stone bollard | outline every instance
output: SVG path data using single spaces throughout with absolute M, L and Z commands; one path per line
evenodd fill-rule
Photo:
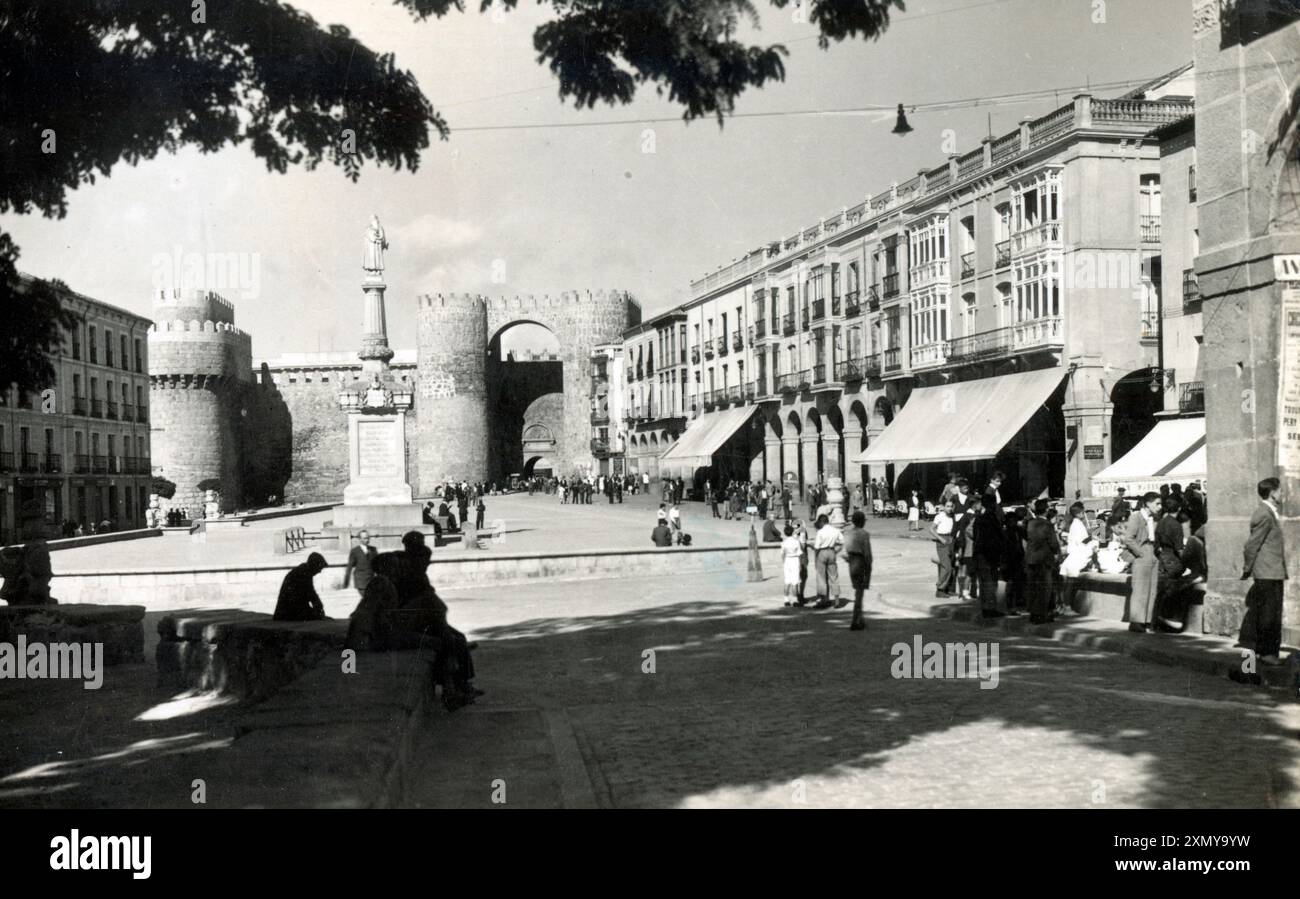
M 751 524 L 749 531 L 749 554 L 747 576 L 747 582 L 760 582 L 764 580 L 755 527 Z

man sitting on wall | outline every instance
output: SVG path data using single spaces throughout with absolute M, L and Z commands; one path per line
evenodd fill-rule
M 312 552 L 305 561 L 292 569 L 284 578 L 279 593 L 273 619 L 279 621 L 309 621 L 325 619 L 323 604 L 314 587 L 313 578 L 328 566 L 324 558 L 320 553 Z

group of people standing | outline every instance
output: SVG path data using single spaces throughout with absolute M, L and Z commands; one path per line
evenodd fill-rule
M 865 529 L 865 515 L 860 509 L 852 514 L 851 524 L 841 529 L 831 523 L 829 515 L 822 511 L 814 521 L 811 537 L 803 521 L 786 522 L 781 547 L 783 562 L 783 581 L 786 607 L 805 607 L 808 603 L 805 592 L 810 569 L 815 573 L 816 595 L 813 607 L 817 609 L 841 608 L 848 603 L 840 592 L 838 562 L 841 557 L 848 562 L 851 586 L 854 592 L 854 612 L 850 627 L 853 631 L 866 629 L 862 606 L 864 591 L 869 589 L 872 569 L 872 553 L 869 533 Z M 776 527 L 773 515 L 765 523 L 765 532 Z
M 604 495 L 609 504 L 622 503 L 626 479 L 602 475 L 589 475 L 584 477 L 562 478 L 558 481 L 557 491 L 561 504 L 591 504 L 595 496 Z

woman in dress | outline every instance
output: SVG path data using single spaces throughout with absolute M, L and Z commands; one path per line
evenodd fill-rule
M 788 523 L 784 528 L 784 537 L 781 544 L 783 563 L 783 578 L 785 602 L 785 607 L 796 607 L 804 604 L 801 594 L 801 583 L 804 576 L 802 572 L 804 549 L 799 537 L 795 535 L 794 528 Z
M 911 494 L 908 513 L 908 531 L 921 531 L 920 522 L 920 499 L 917 491 L 913 490 Z

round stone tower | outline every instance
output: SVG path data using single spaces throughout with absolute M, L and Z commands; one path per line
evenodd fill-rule
M 448 480 L 480 481 L 488 478 L 488 423 L 486 365 L 488 335 L 486 305 L 483 297 L 466 295 L 446 296 L 439 294 L 419 297 L 417 346 L 418 384 L 415 404 L 418 422 L 419 482 L 417 494 L 431 495 L 435 486 Z
M 154 298 L 154 324 L 148 333 L 149 356 L 152 464 L 155 470 L 178 486 L 170 505 L 188 509 L 192 517 L 202 515 L 205 489 L 219 489 L 222 512 L 233 510 L 242 497 L 240 423 L 244 396 L 252 385 L 251 341 L 249 335 L 234 326 L 234 305 L 217 294 L 202 290 L 170 289 L 157 291 Z

